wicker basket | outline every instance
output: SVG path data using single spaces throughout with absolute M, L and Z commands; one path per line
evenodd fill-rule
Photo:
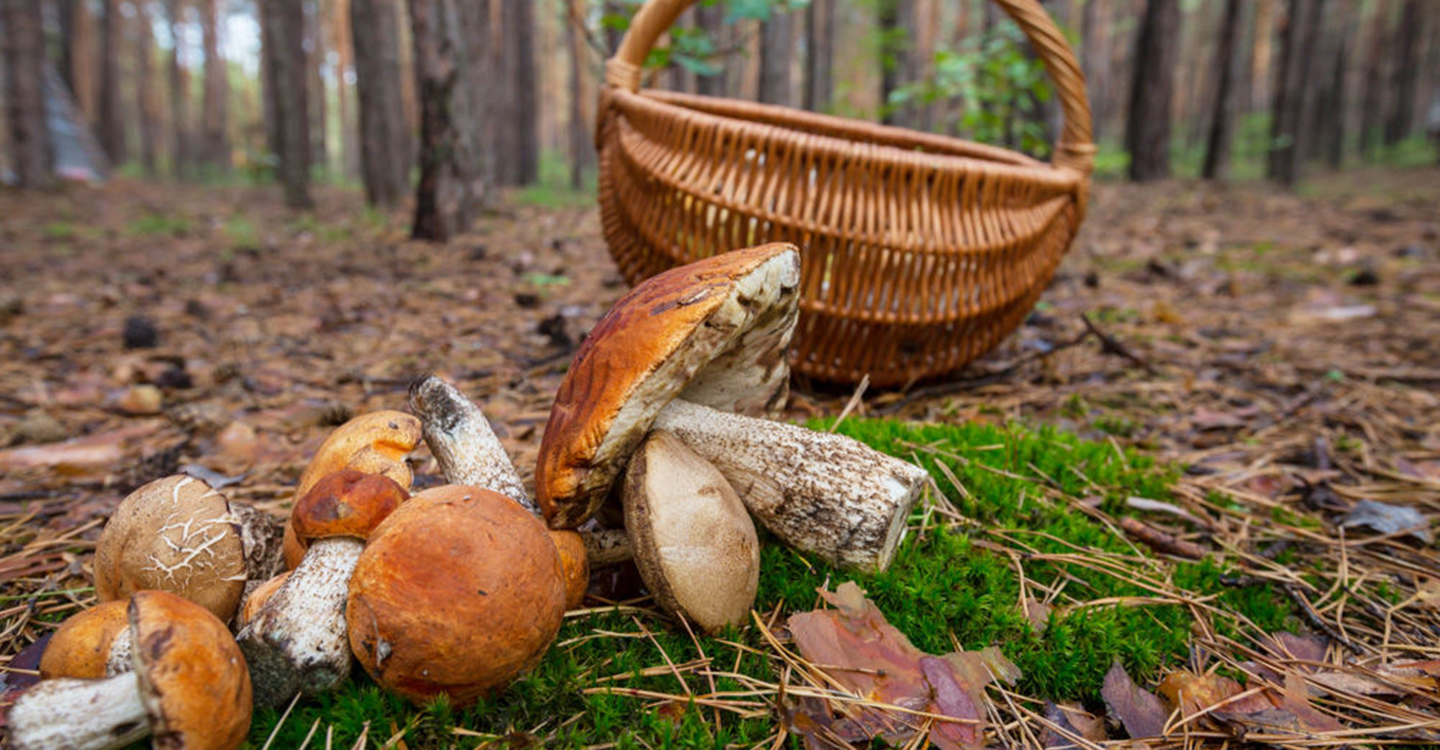
M 604 232 L 614 258 L 630 284 L 666 269 L 724 251 L 770 241 L 790 241 L 803 248 L 801 313 L 791 353 L 792 368 L 817 380 L 857 383 L 867 373 L 875 386 L 897 386 L 953 371 L 990 349 L 1022 321 L 1050 279 L 1084 217 L 1094 150 L 1083 76 L 1067 43 L 1037 0 L 996 0 L 1031 40 L 1054 82 L 1066 121 L 1050 165 L 1007 150 L 951 138 L 747 102 L 639 89 L 642 63 L 659 37 L 694 0 L 649 0 L 639 10 L 615 56 L 607 62 L 597 133 L 600 162 L 599 199 Z

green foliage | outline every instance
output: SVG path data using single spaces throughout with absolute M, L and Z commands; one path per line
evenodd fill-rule
M 77 225 L 73 222 L 64 220 L 51 222 L 45 225 L 43 232 L 46 239 L 53 241 L 68 241 L 74 239 L 77 235 Z
M 595 172 L 584 174 L 584 184 L 576 191 L 569 182 L 569 168 L 566 154 L 548 150 L 541 154 L 539 166 L 539 179 L 536 183 L 522 187 L 513 193 L 512 198 L 516 203 L 547 208 L 573 208 L 593 206 L 596 200 L 597 182 Z
M 179 216 L 157 213 L 150 213 L 131 221 L 128 227 L 128 232 L 133 235 L 158 237 L 162 236 L 181 237 L 191 232 L 193 227 L 189 219 Z
M 239 250 L 246 249 L 258 249 L 261 243 L 258 231 L 254 223 L 242 214 L 236 213 L 227 218 L 222 228 L 222 232 L 231 249 Z

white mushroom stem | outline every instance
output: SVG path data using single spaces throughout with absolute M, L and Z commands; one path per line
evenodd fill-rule
M 142 701 L 138 681 L 134 674 L 124 674 L 102 679 L 83 679 L 61 678 L 42 681 L 24 693 L 9 711 L 8 718 L 11 740 L 16 750 L 107 750 L 125 747 L 151 733 L 150 722 Z
M 929 477 L 922 468 L 879 452 L 851 438 L 796 426 L 728 413 L 677 399 L 663 409 L 651 427 L 672 432 L 690 448 L 717 467 L 741 497 L 752 515 L 786 544 L 846 567 L 867 570 L 883 570 L 889 565 L 905 529 L 908 515 Z
M 297 693 L 313 694 L 331 690 L 348 677 L 351 662 L 345 617 L 345 607 L 349 581 L 364 546 L 361 539 L 337 537 L 317 540 L 311 544 L 300 564 L 237 636 L 251 675 L 256 705 L 281 706 Z
M 107 658 L 105 673 L 107 678 L 133 671 L 132 653 L 134 640 L 134 634 L 128 627 L 116 633 L 111 642 L 110 651 Z
M 480 408 L 451 384 L 436 376 L 428 376 L 410 386 L 409 402 L 412 411 L 421 418 L 424 438 L 449 482 L 488 489 L 510 497 L 537 516 L 541 513 L 540 508 L 525 490 L 519 474 Z

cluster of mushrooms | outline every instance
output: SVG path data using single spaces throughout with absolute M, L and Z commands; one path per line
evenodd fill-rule
M 19 698 L 8 716 L 12 743 L 21 750 L 120 748 L 149 734 L 155 748 L 235 748 L 244 741 L 253 703 L 281 707 L 299 695 L 323 693 L 345 682 L 355 660 L 382 686 L 421 704 L 443 693 L 459 707 L 500 689 L 536 665 L 558 632 L 564 613 L 583 604 L 592 567 L 632 559 L 657 603 L 709 633 L 745 622 L 753 604 L 759 575 L 759 544 L 752 516 L 782 542 L 845 568 L 877 570 L 888 566 L 927 476 L 923 470 L 844 437 L 768 420 L 789 394 L 785 352 L 798 315 L 799 254 L 792 245 L 773 244 L 717 256 L 658 275 L 624 296 L 585 340 L 557 394 L 536 465 L 533 499 L 479 407 L 443 379 L 426 376 L 409 390 L 410 414 L 385 410 L 356 417 L 330 435 L 300 478 L 289 518 L 281 528 L 268 515 L 229 500 L 197 477 L 173 476 L 144 485 L 124 500 L 102 533 L 93 563 L 99 605 L 65 621 L 49 640 L 40 665 L 42 681 Z M 424 437 L 446 483 L 411 495 L 409 455 Z

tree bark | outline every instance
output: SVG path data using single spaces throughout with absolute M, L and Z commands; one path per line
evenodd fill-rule
M 54 7 L 57 18 L 59 54 L 59 71 L 63 81 L 71 93 L 72 98 L 76 98 L 75 64 L 76 60 L 75 52 L 76 36 L 75 20 L 76 6 L 83 6 L 85 3 L 74 0 L 54 0 Z
M 1318 24 L 1318 0 L 1290 0 L 1282 41 L 1281 58 L 1275 93 L 1271 134 L 1272 148 L 1269 155 L 1267 177 L 1287 187 L 1292 186 L 1298 181 L 1308 134 L 1309 97 L 1314 96 L 1306 61 L 1311 60 Z
M 123 45 L 124 23 L 120 9 L 120 0 L 105 0 L 103 17 L 101 25 L 102 34 L 100 104 L 98 129 L 102 146 L 111 164 L 118 166 L 126 161 L 126 145 L 125 128 L 120 100 L 120 58 Z
M 147 176 L 155 176 L 158 171 L 158 142 L 160 137 L 159 108 L 154 87 L 154 46 L 150 15 L 146 3 L 136 3 L 136 16 L 133 26 L 136 75 L 136 103 L 139 114 L 141 162 Z
M 310 167 L 328 173 L 329 169 L 327 134 L 327 106 L 325 82 L 321 73 L 325 57 L 320 6 L 319 0 L 307 0 L 303 2 L 304 22 L 302 46 L 304 53 L 304 77 L 306 93 Z
M 697 27 L 703 31 L 717 49 L 724 47 L 724 7 L 719 3 L 708 5 L 701 3 L 694 6 Z M 697 76 L 697 93 L 707 96 L 724 96 L 725 75 L 723 69 L 712 76 Z M 821 2 L 828 2 L 831 0 L 817 0 Z
M 792 89 L 790 72 L 793 55 L 792 35 L 793 15 L 784 5 L 774 5 L 768 18 L 761 23 L 759 102 L 786 106 L 791 106 Z
M 332 69 L 332 75 L 335 82 L 340 123 L 339 138 L 340 172 L 348 180 L 359 178 L 359 155 L 357 137 L 359 130 L 356 107 L 347 78 L 348 73 L 353 67 L 353 50 L 349 26 L 350 10 L 350 0 L 334 0 L 325 6 L 327 10 L 326 27 L 329 31 L 329 44 L 336 52 Z
M 1224 13 L 1216 55 L 1215 67 L 1218 75 L 1213 113 L 1202 170 L 1203 179 L 1213 180 L 1222 178 L 1228 161 L 1233 129 L 1235 102 L 1235 84 L 1243 21 L 1243 0 L 1226 0 Z
M 1411 125 L 1415 120 L 1417 80 L 1422 61 L 1423 51 L 1420 44 L 1424 26 L 1420 11 L 1420 0 L 1405 0 L 1401 13 L 1397 44 L 1394 49 L 1395 59 L 1391 66 L 1393 75 L 1391 83 L 1393 94 L 1393 104 L 1386 121 L 1384 139 L 1386 146 L 1397 144 L 1409 134 Z
M 580 26 L 585 18 L 586 6 L 585 0 L 567 0 L 567 14 L 565 27 L 567 47 L 570 53 L 568 145 L 570 152 L 570 186 L 577 190 L 583 187 L 585 174 L 595 166 L 596 158 L 592 134 L 593 128 L 587 106 L 591 99 L 587 92 L 585 66 L 588 50 Z M 701 76 L 696 76 L 695 86 L 698 91 Z
M 1331 1 L 1328 8 L 1324 47 L 1325 52 L 1319 59 L 1330 64 L 1327 74 L 1314 123 L 1315 134 L 1312 139 L 1316 149 L 1323 154 L 1329 167 L 1338 168 L 1343 161 L 1348 132 L 1347 89 L 1347 75 L 1352 46 L 1350 39 L 1355 28 L 1354 7 L 1352 0 Z
M 1371 18 L 1367 35 L 1367 59 L 1364 80 L 1360 134 L 1360 148 L 1364 156 L 1373 158 L 1375 147 L 1381 142 L 1386 100 L 1386 64 L 1389 58 L 1386 53 L 1389 40 L 1388 22 L 1391 11 L 1386 0 L 1377 0 L 1372 4 Z
M 479 161 L 471 131 L 475 123 L 466 105 L 469 92 L 460 75 L 466 64 L 464 43 L 457 34 L 465 25 L 454 4 L 464 0 L 409 0 L 416 63 L 419 74 L 421 115 L 420 172 L 412 234 L 414 238 L 442 242 L 468 227 L 481 197 Z
M 41 0 L 0 0 L 4 32 L 0 39 L 4 54 L 5 100 L 13 167 L 20 187 L 30 189 L 49 188 L 54 181 L 51 145 L 46 127 L 45 106 L 42 86 L 45 55 L 42 21 Z
M 399 57 L 399 35 L 394 23 L 395 0 L 351 0 L 351 28 L 355 53 L 356 84 L 359 101 L 361 172 L 368 203 L 380 206 L 393 206 L 400 202 L 409 189 L 411 141 L 405 121 L 401 93 L 401 69 Z
M 63 59 L 68 68 L 67 79 L 76 102 L 87 123 L 93 127 L 99 123 L 99 108 L 97 78 L 100 71 L 100 63 L 97 54 L 101 44 L 97 42 L 97 22 L 87 3 L 74 0 L 67 15 L 70 21 Z M 65 12 L 62 4 L 61 13 Z
M 1137 54 L 1126 133 L 1127 147 L 1131 155 L 1130 176 L 1133 180 L 1144 181 L 1169 177 L 1169 152 L 1171 133 L 1171 107 L 1173 91 L 1173 77 L 1177 47 L 1180 12 L 1178 0 L 1147 0 L 1144 17 L 1137 36 L 1136 46 Z
M 203 122 L 201 136 L 201 156 L 206 163 L 224 170 L 229 170 L 230 161 L 225 131 L 228 84 L 226 73 L 226 61 L 220 54 L 219 26 L 224 16 L 223 10 L 224 0 L 205 0 L 201 13 L 201 19 L 204 56 Z
M 806 59 L 803 107 L 812 112 L 827 112 L 831 107 L 834 86 L 833 75 L 833 63 L 835 31 L 835 0 L 811 0 L 806 10 Z
M 897 49 L 894 40 L 901 31 L 900 22 L 900 4 L 905 0 L 878 0 L 877 11 L 877 22 L 881 37 L 879 64 L 881 68 L 879 99 L 882 123 L 889 125 L 899 124 L 896 117 L 897 111 L 890 106 L 891 95 L 901 82 L 900 65 L 901 50 Z
M 1110 39 L 1109 0 L 1088 0 L 1084 6 L 1081 23 L 1081 58 L 1093 115 L 1092 120 L 1092 131 L 1094 139 L 1099 142 L 1108 130 L 1110 77 L 1109 50 Z
M 302 3 L 291 0 L 262 0 L 265 6 L 264 20 L 269 27 L 267 34 L 272 43 L 266 53 L 270 57 L 272 118 L 276 143 L 277 173 L 284 190 L 286 204 L 293 208 L 303 209 L 313 206 L 309 191 L 310 143 L 304 44 L 305 11 Z
M 535 30 L 532 0 L 500 0 L 500 31 L 503 39 L 500 84 L 502 106 L 496 110 L 496 141 L 501 150 L 496 156 L 496 183 L 500 185 L 521 185 L 533 182 L 538 176 L 538 100 L 536 64 L 533 45 Z
M 180 27 L 184 4 L 183 0 L 167 0 L 167 13 L 172 42 L 169 65 L 169 84 L 171 104 L 171 174 L 176 177 L 183 177 L 190 172 L 192 151 L 190 141 L 188 119 L 188 73 L 181 65 L 180 40 L 183 36 Z

